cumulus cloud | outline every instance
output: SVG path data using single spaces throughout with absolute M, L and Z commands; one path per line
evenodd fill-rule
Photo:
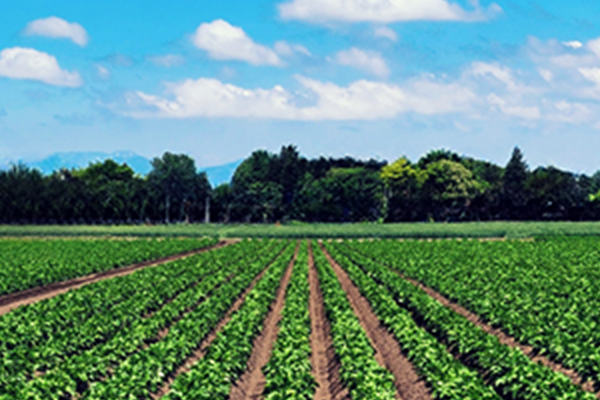
M 86 46 L 89 40 L 89 37 L 86 31 L 80 24 L 67 22 L 63 19 L 53 16 L 48 18 L 35 20 L 29 23 L 25 28 L 24 33 L 31 36 L 43 36 L 53 38 L 62 38 L 69 39 L 81 47 Z
M 392 41 L 392 42 L 396 42 L 398 38 L 396 32 L 391 29 L 387 27 L 380 27 L 375 29 L 374 33 L 375 37 L 380 37 L 388 39 Z
M 569 41 L 565 42 L 562 42 L 562 44 L 566 47 L 573 49 L 579 49 L 583 47 L 583 45 L 581 42 L 577 41 Z
M 534 106 L 528 106 L 511 104 L 510 102 L 494 93 L 487 95 L 487 100 L 491 105 L 496 107 L 505 115 L 517 117 L 523 119 L 535 120 L 541 118 L 541 113 L 538 107 Z
M 296 44 L 290 44 L 285 41 L 279 41 L 274 44 L 274 49 L 276 53 L 282 56 L 291 56 L 295 54 L 301 54 L 305 56 L 311 56 L 311 54 L 304 46 Z
M 283 63 L 275 51 L 265 46 L 255 43 L 241 28 L 233 26 L 223 20 L 219 19 L 209 23 L 204 23 L 199 26 L 192 37 L 193 44 L 198 48 L 207 51 L 210 57 L 219 60 L 235 60 L 244 61 L 254 65 L 266 65 L 281 66 Z
M 415 113 L 427 115 L 453 113 L 468 107 L 474 99 L 473 93 L 469 90 L 454 84 L 447 84 L 424 80 L 417 80 L 408 84 L 404 87 L 384 83 L 361 80 L 344 87 L 299 76 L 298 81 L 307 95 L 291 92 L 278 85 L 270 89 L 246 89 L 213 79 L 202 78 L 197 80 L 189 80 L 167 86 L 167 94 L 170 99 L 141 92 L 131 93 L 126 101 L 131 110 L 128 115 L 138 118 L 191 118 L 212 117 L 255 118 L 314 121 L 323 120 L 370 120 L 384 118 L 391 118 L 404 113 Z M 311 105 L 299 106 L 307 102 Z
M 55 57 L 43 52 L 27 48 L 14 47 L 6 49 L 0 52 L 0 76 L 15 79 L 34 80 L 57 86 L 76 87 L 83 85 L 83 80 L 77 72 L 71 72 L 61 69 Z
M 333 59 L 333 61 L 341 65 L 353 67 L 370 73 L 379 77 L 389 77 L 390 71 L 385 61 L 378 53 L 372 52 L 368 52 L 355 48 L 351 48 L 351 49 L 338 52 Z
M 581 75 L 588 80 L 596 84 L 596 85 L 600 85 L 600 68 L 579 68 L 578 70 Z
M 444 0 L 420 0 L 416 1 L 398 0 L 293 0 L 279 5 L 280 16 L 285 19 L 294 19 L 315 22 L 339 21 L 346 22 L 370 22 L 387 23 L 401 21 L 423 20 L 444 21 L 472 21 L 486 19 L 500 12 L 501 8 L 494 3 L 486 9 L 482 9 L 476 0 L 472 2 L 476 8 L 472 11 L 467 11 L 457 4 Z
M 183 56 L 171 54 L 159 56 L 152 56 L 148 57 L 149 61 L 158 66 L 165 67 L 170 67 L 177 66 L 183 64 L 184 60 Z
M 512 75 L 512 71 L 507 67 L 496 64 L 487 63 L 481 62 L 473 62 L 471 69 L 471 73 L 476 76 L 489 76 L 504 84 L 510 91 L 515 91 L 519 90 L 519 85 L 515 81 Z
M 587 46 L 591 52 L 595 54 L 596 56 L 600 57 L 600 38 L 596 38 L 598 39 L 590 40 L 587 44 Z

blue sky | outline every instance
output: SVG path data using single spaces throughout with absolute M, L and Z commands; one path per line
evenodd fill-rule
M 574 171 L 590 173 L 600 169 L 596 148 L 600 146 L 600 15 L 596 1 L 535 1 L 359 0 L 228 0 L 223 2 L 131 0 L 78 1 L 0 0 L 0 151 L 0 160 L 35 159 L 57 152 L 131 150 L 151 158 L 167 150 L 187 153 L 195 158 L 199 166 L 217 165 L 242 158 L 258 147 L 276 151 L 284 144 L 295 143 L 305 155 L 357 156 L 393 160 L 403 154 L 414 160 L 431 149 L 442 148 L 504 164 L 515 144 L 522 148 L 530 165 L 553 165 Z

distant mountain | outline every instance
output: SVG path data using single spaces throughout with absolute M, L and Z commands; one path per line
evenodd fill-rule
M 31 168 L 36 168 L 45 174 L 50 174 L 54 171 L 64 168 L 70 169 L 87 167 L 90 163 L 106 161 L 106 159 L 111 159 L 120 164 L 124 163 L 131 167 L 135 172 L 145 176 L 151 169 L 150 160 L 131 151 L 118 151 L 113 153 L 91 152 L 75 152 L 55 153 L 41 160 L 33 161 L 22 161 Z
M 237 161 L 222 165 L 204 168 L 200 169 L 207 173 L 209 180 L 212 186 L 215 187 L 221 184 L 230 182 L 232 178 L 237 167 L 241 164 L 243 160 L 239 160 Z
M 19 160 L 31 168 L 39 169 L 43 174 L 50 174 L 55 171 L 64 168 L 70 169 L 87 167 L 90 163 L 101 162 L 107 159 L 111 159 L 120 164 L 125 163 L 129 166 L 137 173 L 141 175 L 147 175 L 151 170 L 150 159 L 144 157 L 130 151 L 118 151 L 113 153 L 93 152 L 69 152 L 55 153 L 40 160 Z M 205 171 L 212 186 L 215 187 L 223 183 L 229 183 L 237 167 L 241 164 L 242 160 L 226 164 L 199 169 Z M 0 169 L 7 169 L 11 163 L 8 160 L 0 161 Z

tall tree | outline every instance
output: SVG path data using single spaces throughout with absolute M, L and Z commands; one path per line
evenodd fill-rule
M 385 166 L 381 169 L 381 178 L 385 186 L 384 220 L 389 221 L 403 221 L 416 219 L 417 204 L 415 204 L 418 200 L 416 196 L 424 180 L 425 176 L 424 172 L 420 169 L 416 167 L 405 157 L 401 157 L 392 164 Z
M 422 202 L 430 206 L 430 213 L 435 219 L 450 220 L 460 219 L 461 214 L 466 212 L 471 200 L 480 192 L 480 186 L 471 171 L 458 162 L 443 159 L 429 164 L 426 171 L 426 175 L 421 192 Z
M 528 167 L 525 161 L 522 153 L 519 147 L 515 147 L 513 151 L 510 159 L 506 166 L 503 177 L 502 182 L 503 202 L 506 215 L 509 219 L 522 219 L 527 218 L 527 214 L 525 208 L 527 201 L 527 191 L 526 184 L 529 174 Z
M 174 154 L 167 152 L 160 158 L 155 158 L 151 161 L 152 169 L 148 176 L 149 181 L 159 195 L 164 201 L 165 223 L 170 223 L 173 210 L 178 210 L 179 218 L 186 214 L 186 220 L 188 217 L 186 207 L 186 202 L 195 201 L 196 190 L 197 186 L 197 174 L 194 160 L 189 156 L 182 154 Z

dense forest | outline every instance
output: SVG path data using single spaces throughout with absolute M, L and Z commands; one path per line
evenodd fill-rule
M 230 183 L 212 188 L 205 173 L 198 172 L 193 159 L 186 155 L 168 153 L 152 160 L 152 171 L 146 176 L 137 175 L 129 166 L 109 160 L 91 164 L 83 169 L 59 170 L 47 176 L 22 164 L 13 165 L 6 171 L 0 171 L 0 222 L 24 224 L 112 224 L 119 223 L 238 222 L 264 223 L 297 221 L 316 222 L 361 222 L 519 220 L 600 220 L 600 171 L 591 176 L 579 175 L 553 167 L 539 167 L 530 171 L 519 148 L 515 148 L 505 167 L 461 155 L 447 150 L 433 150 L 414 163 L 404 156 L 391 163 L 372 160 L 359 160 L 349 157 L 308 159 L 300 155 L 296 147 L 289 144 L 276 154 L 261 150 L 253 152 L 236 170 Z

